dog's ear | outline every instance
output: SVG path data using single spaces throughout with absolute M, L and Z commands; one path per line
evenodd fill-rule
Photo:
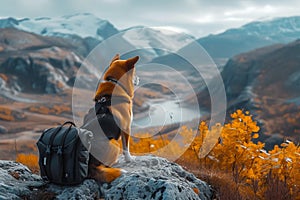
M 129 58 L 126 62 L 126 63 L 128 70 L 130 70 L 134 67 L 135 63 L 139 60 L 139 56 L 135 56 L 137 57 Z
M 115 61 L 120 59 L 120 58 L 119 54 L 116 54 L 113 59 L 112 58 L 111 64 Z

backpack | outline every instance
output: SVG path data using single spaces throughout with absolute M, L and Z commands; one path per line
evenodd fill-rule
M 46 129 L 42 134 L 37 143 L 37 145 L 39 152 L 39 163 L 41 176 L 43 180 L 62 185 L 71 185 L 80 184 L 88 175 L 89 152 L 91 147 L 91 141 L 93 137 L 93 133 L 90 131 L 84 129 L 76 128 L 75 123 L 67 121 L 62 125 L 54 128 Z M 68 124 L 71 125 L 68 127 L 63 127 Z

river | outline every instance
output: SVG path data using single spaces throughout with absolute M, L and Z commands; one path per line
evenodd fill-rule
M 150 108 L 146 114 L 142 117 L 133 120 L 132 124 L 133 128 L 137 127 L 139 128 L 143 128 L 157 126 L 161 126 L 170 124 L 175 123 L 184 122 L 192 120 L 196 118 L 200 118 L 200 114 L 199 109 L 195 109 L 195 105 L 194 107 L 190 107 L 184 106 L 176 101 L 172 100 L 169 100 L 165 101 L 155 101 L 148 103 L 150 104 Z

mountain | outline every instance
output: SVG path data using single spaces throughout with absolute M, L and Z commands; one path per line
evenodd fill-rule
M 79 50 L 77 46 L 79 39 L 75 44 L 67 40 L 55 37 L 41 36 L 36 34 L 18 30 L 14 28 L 7 28 L 0 31 L 0 86 L 3 91 L 12 92 L 35 93 L 46 94 L 57 93 L 73 85 L 73 80 L 76 74 L 76 72 L 83 62 L 84 58 L 80 53 L 85 50 Z M 90 77 L 91 80 L 86 83 L 91 82 L 94 78 Z M 84 44 L 83 39 L 80 43 Z
M 252 22 L 241 27 L 227 30 L 221 34 L 211 35 L 201 38 L 197 40 L 214 59 L 219 62 L 221 66 L 224 62 L 223 58 L 227 59 L 235 55 L 269 45 L 281 43 L 287 43 L 295 40 L 300 37 L 300 16 L 294 17 L 278 18 L 273 20 Z M 89 13 L 80 13 L 59 17 L 43 17 L 32 19 L 27 18 L 21 19 L 10 18 L 0 19 L 0 28 L 6 28 L 11 27 L 45 36 L 53 36 L 66 38 L 73 41 L 83 39 L 90 50 L 94 48 L 100 42 L 120 32 L 113 24 L 106 20 L 101 19 Z M 125 29 L 125 33 L 122 37 L 126 40 L 126 45 L 131 45 L 136 48 L 155 47 L 160 46 L 161 50 L 156 49 L 146 52 L 147 56 L 151 60 L 158 56 L 167 55 L 167 52 L 163 52 L 162 49 L 167 49 L 177 50 L 184 47 L 188 42 L 195 38 L 180 33 L 176 34 L 160 29 L 148 29 L 142 26 Z M 138 40 L 127 38 L 134 38 L 134 33 L 138 33 Z M 138 31 L 129 32 L 134 29 Z
M 129 49 L 144 49 L 139 51 L 139 53 L 144 55 L 148 61 L 156 57 L 167 54 L 169 50 L 175 51 L 189 43 L 194 38 L 185 34 L 172 32 L 159 28 L 148 28 L 144 26 L 137 26 L 128 28 L 120 31 L 116 28 L 109 21 L 101 19 L 89 13 L 80 13 L 59 17 L 43 17 L 32 19 L 29 18 L 17 19 L 11 17 L 3 19 L 0 19 L 0 28 L 14 28 L 28 32 L 31 32 L 39 35 L 48 36 L 53 36 L 67 39 L 74 43 L 84 39 L 86 45 L 90 51 L 98 44 L 102 41 L 116 34 L 120 33 L 117 44 L 116 42 L 110 43 L 110 48 L 116 48 L 116 52 L 121 49 L 117 45 L 123 45 Z
M 271 134 L 282 140 L 284 137 L 288 137 L 296 141 L 300 141 L 300 126 L 298 122 L 300 121 L 300 69 L 299 65 L 300 61 L 300 39 L 291 43 L 284 45 L 275 45 L 269 46 L 235 56 L 228 61 L 221 74 L 223 79 L 227 98 L 227 102 L 228 108 L 227 112 L 230 113 L 238 109 L 248 110 L 258 119 L 262 129 L 261 133 L 267 135 L 262 135 L 261 139 L 265 140 L 269 139 L 272 140 L 275 138 L 270 138 Z M 206 98 L 208 94 L 206 90 L 202 90 L 197 97 L 204 107 L 209 108 L 210 101 Z
M 14 28 L 44 36 L 49 36 L 63 38 L 69 42 L 75 44 L 73 45 L 78 47 L 77 51 L 84 56 L 87 56 L 90 51 L 97 45 L 102 41 L 111 36 L 119 32 L 109 21 L 101 19 L 91 14 L 87 13 L 68 15 L 60 17 L 43 17 L 32 19 L 29 18 L 17 19 L 11 17 L 7 18 L 0 19 L 0 28 Z
M 47 36 L 70 37 L 74 34 L 83 38 L 91 37 L 101 41 L 119 32 L 111 23 L 106 20 L 102 20 L 91 14 L 87 13 L 77 14 L 51 18 L 49 17 L 43 17 L 32 19 L 26 18 L 22 19 L 8 18 L 4 19 L 0 19 L 0 28 L 5 28 L 12 27 L 29 32 L 32 32 L 41 35 Z
M 137 49 L 142 48 L 152 47 L 154 52 L 158 55 L 165 55 L 169 53 L 168 51 L 172 51 L 175 52 L 182 48 L 188 44 L 195 39 L 193 36 L 188 35 L 184 33 L 170 31 L 159 27 L 152 27 L 154 28 L 143 26 L 137 26 L 122 30 L 124 31 L 123 37 L 130 43 L 134 45 Z
M 209 109 L 209 95 L 203 89 L 205 85 L 193 70 L 191 64 L 166 50 L 175 49 L 183 50 L 185 45 L 191 38 L 183 34 L 171 34 L 159 29 L 150 29 L 142 26 L 129 28 L 122 33 L 107 21 L 98 18 L 90 14 L 77 14 L 53 18 L 21 19 L 9 18 L 0 20 L 0 81 L 1 95 L 6 94 L 24 93 L 29 94 L 62 94 L 66 89 L 70 89 L 73 85 L 76 73 L 84 59 L 96 45 L 105 39 L 119 33 L 122 37 L 112 43 L 107 44 L 111 51 L 117 52 L 119 46 L 128 47 L 132 50 L 142 48 L 139 53 L 145 55 L 146 61 L 141 59 L 139 63 L 146 63 L 150 61 L 163 65 L 173 66 L 177 71 L 184 69 L 188 72 L 189 81 L 199 92 L 199 102 Z M 299 140 L 299 127 L 296 123 L 299 118 L 297 112 L 299 108 L 299 71 L 298 67 L 299 41 L 288 44 L 278 44 L 258 49 L 258 47 L 266 44 L 285 43 L 300 36 L 300 17 L 290 17 L 267 21 L 250 23 L 238 29 L 231 29 L 219 35 L 212 35 L 198 40 L 214 58 L 227 58 L 231 55 L 252 49 L 257 49 L 235 56 L 227 62 L 222 73 L 228 99 L 228 112 L 240 108 L 246 108 L 253 112 L 264 126 L 266 133 L 277 133 L 281 135 L 286 134 Z M 87 71 L 85 77 L 78 77 L 86 89 L 97 82 L 94 72 Z M 157 74 L 153 69 L 145 72 L 150 81 Z M 99 56 L 107 58 L 105 50 Z M 138 52 L 133 51 L 128 53 L 125 57 Z M 162 49 L 151 49 L 160 45 Z M 150 49 L 142 49 L 149 46 Z M 191 70 L 186 70 L 189 66 Z
M 300 15 L 295 17 L 289 17 L 273 19 L 274 20 L 252 22 L 241 27 L 240 28 L 230 29 L 220 34 L 212 35 L 198 39 L 198 41 L 206 50 L 213 58 L 229 58 L 235 55 L 265 46 L 280 43 L 288 43 L 300 38 Z

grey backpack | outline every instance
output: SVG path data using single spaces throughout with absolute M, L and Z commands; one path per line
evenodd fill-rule
M 89 151 L 91 147 L 91 140 L 93 136 L 92 132 L 84 129 L 76 128 L 75 123 L 67 121 L 62 125 L 54 128 L 46 129 L 38 140 L 37 144 L 39 152 L 39 160 L 40 172 L 43 179 L 50 182 L 57 184 L 64 185 L 72 185 L 80 183 L 87 177 L 88 173 Z M 64 127 L 69 123 L 70 127 Z

